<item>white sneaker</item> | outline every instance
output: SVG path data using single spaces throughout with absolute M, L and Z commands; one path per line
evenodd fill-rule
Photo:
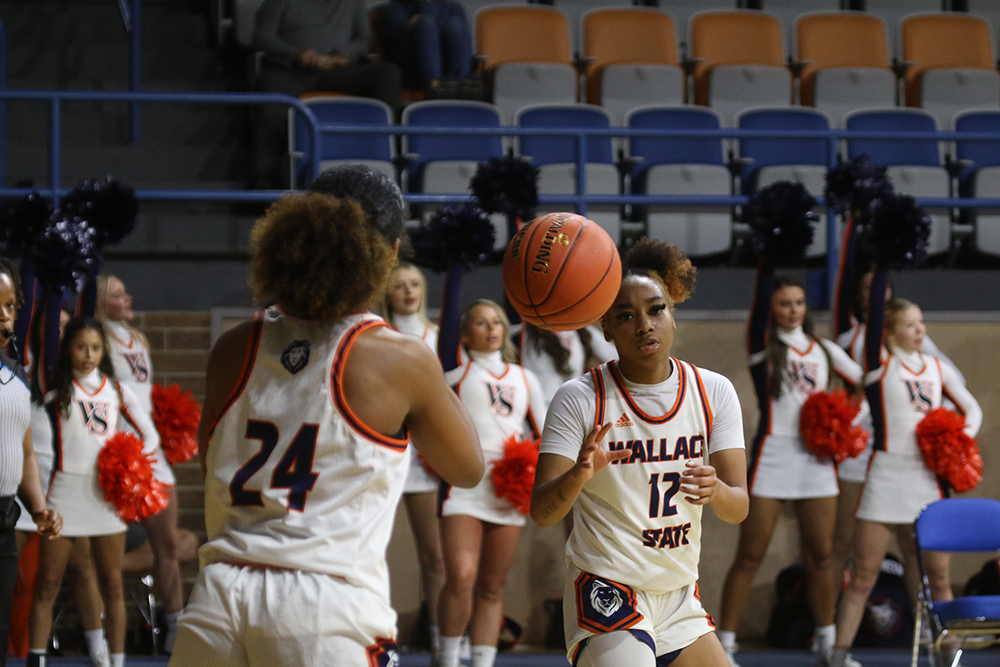
M 90 659 L 92 667 L 111 667 L 111 664 L 109 650 L 106 642 L 101 642 L 94 652 L 90 654 Z
M 739 650 L 739 645 L 736 643 L 734 643 L 731 648 L 724 648 L 726 656 L 730 663 L 731 667 L 740 667 L 733 655 Z
M 471 640 L 469 634 L 463 634 L 461 638 L 459 652 L 460 661 L 461 660 L 471 661 Z
M 852 655 L 848 653 L 844 660 L 843 667 L 862 667 L 862 664 L 858 661 L 854 659 Z
M 829 650 L 821 653 L 817 653 L 817 667 L 863 667 L 861 663 L 853 658 L 849 652 L 844 657 L 842 663 L 836 663 L 833 656 L 833 648 Z

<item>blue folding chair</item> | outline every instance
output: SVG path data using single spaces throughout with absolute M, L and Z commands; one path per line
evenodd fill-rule
M 686 137 L 656 135 L 628 137 L 626 154 L 633 165 L 631 172 L 631 189 L 634 194 L 667 195 L 730 195 L 732 191 L 732 177 L 724 160 L 723 139 L 716 137 Z M 689 255 L 700 256 L 726 252 L 731 248 L 733 228 L 731 211 L 729 206 L 671 207 L 657 205 L 634 209 L 644 218 L 648 236 L 674 244 Z M 686 106 L 682 107 L 654 106 L 635 109 L 627 115 L 625 123 L 629 129 L 658 130 L 719 130 L 722 126 L 722 118 L 718 111 L 705 107 Z
M 320 133 L 319 146 L 311 147 L 311 138 L 306 130 L 306 123 L 294 109 L 289 109 L 289 122 L 290 184 L 305 187 L 316 174 L 308 174 L 308 162 L 306 158 L 311 150 L 319 151 L 320 171 L 342 163 L 360 163 L 382 172 L 392 178 L 396 178 L 393 161 L 395 154 L 393 138 L 390 134 L 344 133 Z M 348 125 L 367 125 L 387 127 L 391 124 L 393 116 L 391 108 L 382 101 L 366 98 L 335 96 L 311 95 L 301 100 L 313 111 L 320 123 L 338 123 Z
M 959 176 L 959 195 L 965 197 L 1000 198 L 1000 140 L 959 139 L 955 141 L 957 159 L 967 164 Z M 973 222 L 976 246 L 979 251 L 1000 256 L 1000 216 L 995 208 L 990 211 L 966 209 L 966 216 Z M 974 110 L 957 114 L 953 120 L 956 132 L 1000 132 L 1000 110 Z
M 875 163 L 888 166 L 887 173 L 897 192 L 918 197 L 947 197 L 951 195 L 950 176 L 942 164 L 935 117 L 928 112 L 918 108 L 897 108 L 893 109 L 863 110 L 850 113 L 845 118 L 844 125 L 847 130 L 877 132 L 910 132 L 924 135 L 914 139 L 860 138 L 846 140 L 848 157 L 852 159 L 866 153 Z M 928 211 L 933 222 L 927 250 L 930 255 L 950 250 L 952 233 L 950 214 L 947 209 L 933 209 Z
M 538 190 L 540 195 L 564 195 L 577 193 L 576 180 L 579 141 L 575 136 L 532 135 L 517 137 L 517 153 L 539 168 Z M 550 129 L 611 129 L 612 119 L 609 111 L 599 106 L 582 104 L 567 105 L 534 105 L 519 110 L 515 116 L 515 125 L 525 128 Z M 613 141 L 611 136 L 588 136 L 583 147 L 586 177 L 585 192 L 592 194 L 620 194 L 620 178 L 614 159 Z M 588 205 L 587 216 L 599 224 L 618 243 L 621 233 L 621 208 L 614 205 Z M 572 204 L 539 206 L 538 214 L 575 209 Z
M 987 498 L 948 498 L 927 505 L 917 517 L 914 529 L 922 584 L 919 603 L 924 614 L 917 614 L 914 633 L 911 667 L 916 667 L 920 648 L 922 616 L 926 615 L 930 631 L 930 641 L 926 643 L 929 649 L 932 666 L 937 667 L 942 664 L 941 651 L 945 645 L 956 648 L 951 667 L 956 667 L 961 656 L 963 638 L 975 637 L 977 643 L 1000 643 L 1000 596 L 967 596 L 948 601 L 932 602 L 928 577 L 921 554 L 923 550 L 943 552 L 970 552 L 977 551 L 1000 552 L 1000 501 Z

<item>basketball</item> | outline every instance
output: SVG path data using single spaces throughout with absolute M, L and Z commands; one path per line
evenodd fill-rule
M 576 330 L 599 320 L 615 300 L 621 281 L 621 262 L 616 245 L 609 235 L 595 222 L 574 213 L 551 213 L 535 219 L 516 233 L 506 248 L 503 263 L 503 281 L 506 294 L 511 304 L 525 321 L 551 331 Z

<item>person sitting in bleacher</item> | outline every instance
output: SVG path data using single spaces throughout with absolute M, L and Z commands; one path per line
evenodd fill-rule
M 388 58 L 401 69 L 405 87 L 423 89 L 431 97 L 458 97 L 461 81 L 470 75 L 471 69 L 471 37 L 465 13 L 461 5 L 454 0 L 393 0 L 379 9 L 378 32 Z
M 399 99 L 400 73 L 394 64 L 383 62 L 365 62 L 371 40 L 368 14 L 364 0 L 265 0 L 256 15 L 252 45 L 265 53 L 257 88 L 263 92 L 277 92 L 297 96 L 308 91 L 334 92 L 378 99 L 395 108 Z M 279 160 L 274 159 L 285 152 L 284 130 L 287 125 L 287 109 L 280 105 L 264 106 L 254 127 L 253 160 L 255 187 L 275 187 L 279 182 Z

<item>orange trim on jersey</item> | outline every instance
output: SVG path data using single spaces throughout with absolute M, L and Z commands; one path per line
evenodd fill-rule
M 757 448 L 756 455 L 753 462 L 753 467 L 751 471 L 748 487 L 748 493 L 752 495 L 753 487 L 760 462 L 762 458 L 763 450 L 767 439 L 770 433 L 763 436 Z
M 615 361 L 608 362 L 608 367 L 611 372 L 612 379 L 621 395 L 630 409 L 641 419 L 645 422 L 658 425 L 670 421 L 677 413 L 683 402 L 686 393 L 687 375 L 679 360 L 670 357 L 679 375 L 677 397 L 675 403 L 666 414 L 659 416 L 651 416 L 641 410 L 632 398 L 626 386 Z
M 334 357 L 335 361 L 331 370 L 331 393 L 334 404 L 347 423 L 351 427 L 363 437 L 377 444 L 401 453 L 405 451 L 409 443 L 409 436 L 400 439 L 385 435 L 378 432 L 367 425 L 356 415 L 347 403 L 343 388 L 343 367 L 354 343 L 361 334 L 373 328 L 387 326 L 383 320 L 366 320 L 352 326 L 343 336 Z
M 689 364 L 695 377 L 696 385 L 702 404 L 704 413 L 706 418 L 707 434 L 710 438 L 712 431 L 714 416 L 709 403 L 704 385 L 697 367 L 693 364 Z
M 132 345 L 135 339 L 130 330 L 129 335 L 129 339 L 127 343 L 116 336 L 109 328 L 108 333 L 113 339 L 127 349 L 131 349 Z
M 923 367 L 920 371 L 916 371 L 905 364 L 902 359 L 897 354 L 896 357 L 899 361 L 900 365 L 909 372 L 913 374 L 918 376 L 923 374 L 927 369 L 929 365 L 925 359 L 923 354 L 918 352 L 923 363 Z
M 494 374 L 494 373 L 484 366 L 480 364 L 487 373 L 497 380 L 501 380 L 510 372 L 511 364 L 506 362 L 505 363 L 505 367 L 503 373 L 499 375 Z M 470 366 L 472 362 L 470 355 Z
M 87 390 L 75 377 L 72 381 L 86 396 L 94 397 L 103 390 L 107 383 L 107 376 L 102 376 L 102 382 L 100 386 L 92 393 Z
M 56 411 L 55 418 L 52 420 L 54 423 L 57 460 L 58 465 L 54 469 L 58 471 L 62 471 L 64 462 L 61 429 L 62 417 L 58 412 L 58 408 L 53 407 L 52 409 Z M 50 480 L 49 490 L 51 490 L 51 482 L 54 477 L 54 470 L 53 472 L 53 476 Z M 48 490 L 45 494 L 48 495 Z
M 460 395 L 460 387 L 462 383 L 468 374 L 471 368 L 471 358 L 469 363 L 465 364 L 465 368 L 461 376 L 454 386 L 454 390 L 456 395 Z
M 395 657 L 398 648 L 396 642 L 390 638 L 380 637 L 376 637 L 374 644 L 366 648 L 366 653 L 369 667 L 386 667 L 396 664 Z M 390 653 L 393 654 L 390 659 Z
M 816 344 L 816 340 L 810 337 L 810 344 L 805 351 L 800 351 L 796 348 L 791 346 L 785 346 L 790 350 L 803 357 L 807 355 L 812 351 Z
M 251 337 L 248 344 L 242 368 L 240 372 L 239 379 L 232 392 L 223 405 L 223 407 L 210 425 L 208 431 L 208 437 L 212 436 L 217 425 L 243 392 L 249 379 L 250 374 L 254 366 L 262 333 L 264 315 L 264 311 L 259 311 L 254 314 L 253 327 L 251 331 Z
M 595 428 L 600 428 L 604 422 L 606 411 L 606 394 L 605 385 L 603 377 L 602 367 L 598 366 L 589 371 L 594 379 L 596 399 L 595 414 L 595 419 L 594 424 Z
M 704 607 L 700 595 L 699 582 L 696 581 L 695 584 L 694 594 L 694 598 L 700 603 L 702 603 L 703 609 Z M 712 616 L 706 611 L 705 616 L 706 620 L 712 629 L 715 630 L 716 628 L 716 624 Z

